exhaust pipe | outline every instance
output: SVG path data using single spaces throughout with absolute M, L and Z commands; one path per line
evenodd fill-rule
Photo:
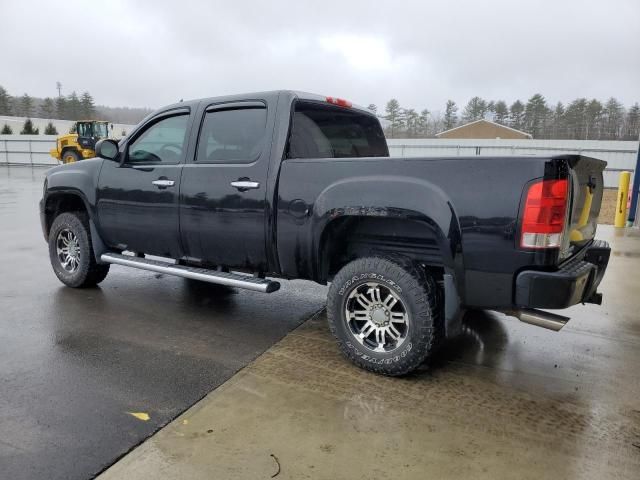
M 517 310 L 502 311 L 504 314 L 518 318 L 520 321 L 537 326 L 555 331 L 559 331 L 569 321 L 570 317 L 568 317 L 535 309 L 521 309 Z

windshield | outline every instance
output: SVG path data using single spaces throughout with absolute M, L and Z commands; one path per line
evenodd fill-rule
M 84 137 L 93 137 L 104 138 L 108 137 L 108 123 L 88 122 L 78 122 L 77 127 L 77 132 L 79 136 Z
M 94 126 L 94 132 L 93 136 L 104 138 L 108 137 L 108 124 L 106 123 L 95 123 Z

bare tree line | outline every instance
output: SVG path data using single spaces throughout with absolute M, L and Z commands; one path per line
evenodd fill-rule
M 612 140 L 637 140 L 640 134 L 640 106 L 637 102 L 627 109 L 614 96 L 603 102 L 596 99 L 577 98 L 566 105 L 559 101 L 555 106 L 550 106 L 543 95 L 535 94 L 525 102 L 518 100 L 509 105 L 503 100 L 486 100 L 476 96 L 470 99 L 460 114 L 456 102 L 450 99 L 446 102 L 444 113 L 433 113 L 426 108 L 419 112 L 412 108 L 403 108 L 395 98 L 387 102 L 384 113 L 378 116 L 385 121 L 385 132 L 389 138 L 432 138 L 438 133 L 480 119 L 485 119 L 532 134 L 533 138 L 547 139 Z M 371 104 L 368 108 L 378 114 L 376 105 Z

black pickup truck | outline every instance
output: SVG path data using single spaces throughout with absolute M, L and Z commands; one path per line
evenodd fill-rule
M 329 286 L 327 313 L 330 327 L 344 355 L 360 366 L 382 374 L 401 375 L 419 366 L 445 338 L 459 331 L 461 314 L 467 309 L 497 309 L 532 324 L 559 330 L 569 318 L 536 309 L 562 309 L 581 302 L 600 303 L 602 297 L 596 291 L 607 266 L 610 250 L 608 243 L 594 239 L 603 189 L 604 162 L 578 155 L 510 157 L 391 158 L 377 116 L 343 99 L 289 91 L 279 91 L 187 101 L 168 106 L 148 116 L 122 141 L 102 140 L 96 147 L 98 158 L 53 168 L 47 172 L 40 209 L 42 225 L 55 275 L 70 287 L 94 286 L 106 277 L 111 263 L 269 293 L 280 288 L 274 278 L 307 279 Z

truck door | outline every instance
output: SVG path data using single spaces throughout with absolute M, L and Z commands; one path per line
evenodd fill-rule
M 275 112 L 269 112 L 266 103 L 258 101 L 217 104 L 203 107 L 200 127 L 193 160 L 186 163 L 183 171 L 181 187 L 180 212 L 181 237 L 187 256 L 209 264 L 263 271 L 267 269 L 265 234 L 268 211 L 268 203 L 266 198 L 268 165 L 270 156 L 271 134 Z
M 179 236 L 178 213 L 178 195 L 181 171 L 186 152 L 189 127 L 189 110 L 183 108 L 162 113 L 151 119 L 128 139 L 121 149 L 122 163 L 104 161 L 98 184 L 97 199 L 98 219 L 102 236 L 111 247 L 175 258 L 182 256 Z

